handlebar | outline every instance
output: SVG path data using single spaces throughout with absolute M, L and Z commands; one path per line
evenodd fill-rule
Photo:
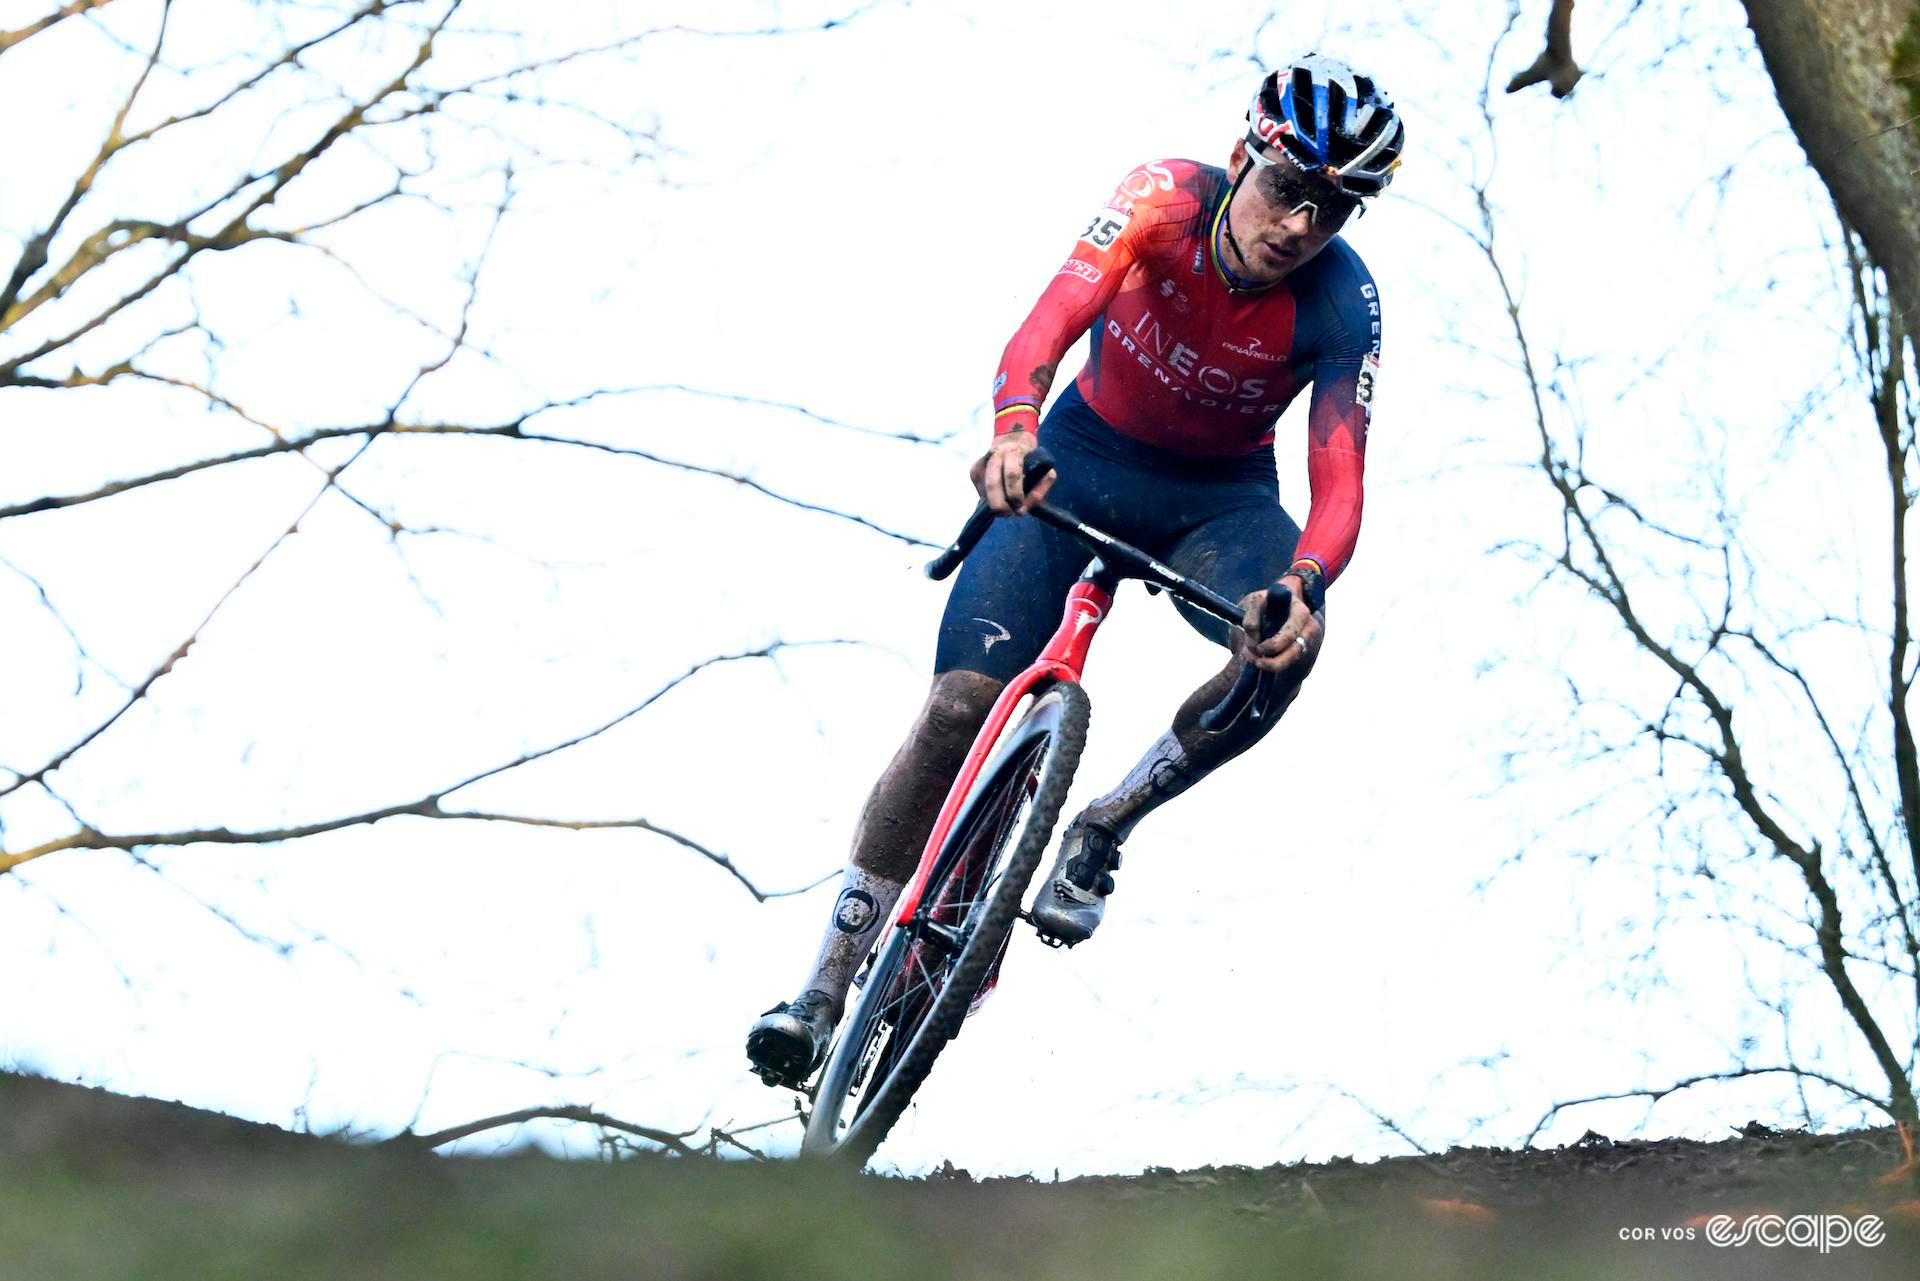
M 1142 580 L 1150 592 L 1163 590 L 1236 627 L 1243 623 L 1243 613 L 1238 604 L 1153 559 L 1145 553 L 1078 519 L 1072 513 L 1042 500 L 1025 508 L 1026 513 L 1075 537 L 1120 576 Z M 1270 714 L 1269 697 L 1275 677 L 1247 664 L 1221 702 L 1200 715 L 1199 727 L 1211 733 L 1227 729 L 1245 712 L 1256 723 Z M 937 582 L 950 576 L 986 534 L 996 515 L 982 498 L 952 544 L 925 566 L 926 575 Z M 1271 637 L 1286 623 L 1292 605 L 1292 592 L 1278 580 L 1269 586 L 1260 621 L 1260 641 Z M 1027 453 L 1023 468 L 1023 489 L 1029 492 L 1055 465 L 1045 448 L 1037 447 Z
M 992 524 L 995 514 L 983 497 L 952 544 L 926 565 L 925 572 L 930 579 L 940 581 L 950 576 L 984 536 Z M 1023 466 L 1023 492 L 1031 490 L 1054 466 L 1051 456 L 1043 447 L 1035 447 L 1026 454 Z
M 1268 715 L 1270 695 L 1275 676 L 1248 663 L 1240 672 L 1234 685 L 1220 702 L 1200 715 L 1197 722 L 1201 729 L 1210 732 L 1220 732 L 1234 723 L 1246 711 L 1253 722 L 1258 723 Z M 1283 626 L 1291 610 L 1292 591 L 1277 580 L 1267 590 L 1260 621 L 1261 641 L 1271 637 Z

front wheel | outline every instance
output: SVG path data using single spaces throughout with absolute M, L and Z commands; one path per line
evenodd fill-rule
M 1049 686 L 1007 725 L 964 801 L 935 860 L 913 918 L 887 931 L 864 978 L 859 996 L 819 1076 L 802 1153 L 864 1164 L 890 1130 L 963 1020 L 994 979 L 1027 886 L 1044 854 L 1085 743 L 1091 706 L 1078 684 Z

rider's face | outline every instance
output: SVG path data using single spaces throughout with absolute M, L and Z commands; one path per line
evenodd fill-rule
M 1232 239 L 1224 238 L 1222 248 L 1235 275 L 1258 281 L 1276 281 L 1316 255 L 1334 237 L 1342 221 L 1339 215 L 1345 199 L 1319 181 L 1291 170 L 1286 161 L 1256 168 L 1237 188 L 1227 213 Z M 1237 143 L 1230 159 L 1229 173 L 1235 175 L 1249 162 L 1245 142 Z M 1313 208 L 1298 207 L 1303 186 L 1308 194 L 1321 196 Z

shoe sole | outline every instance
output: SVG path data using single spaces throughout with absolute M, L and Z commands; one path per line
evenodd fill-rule
M 815 1065 L 809 1056 L 790 1039 L 770 1030 L 752 1032 L 747 1040 L 746 1051 L 753 1069 L 768 1086 L 784 1086 L 800 1089 Z

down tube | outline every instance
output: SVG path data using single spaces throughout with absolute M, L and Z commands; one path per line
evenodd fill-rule
M 1084 579 L 1076 583 L 1068 594 L 1061 624 L 1034 664 L 1015 677 L 1001 692 L 958 773 L 931 832 L 912 881 L 900 901 L 895 924 L 906 925 L 916 911 L 928 877 L 963 802 L 999 743 L 1017 705 L 1037 685 L 1048 680 L 1078 683 L 1095 634 L 1112 605 L 1112 593 L 1095 582 Z

